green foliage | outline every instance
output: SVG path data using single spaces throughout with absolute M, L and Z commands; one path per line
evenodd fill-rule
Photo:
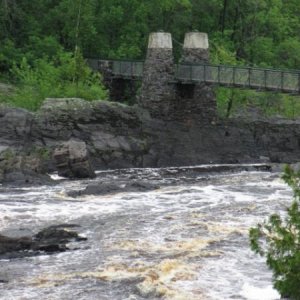
M 28 150 L 27 156 L 33 156 L 38 158 L 42 160 L 47 160 L 51 158 L 51 152 L 49 148 L 43 147 L 42 147 L 35 146 Z
M 4 39 L 6 40 L 1 41 L 0 54 L 0 74 L 2 74 L 2 76 L 7 75 L 4 77 L 7 77 L 13 61 L 19 61 L 21 56 L 22 56 L 22 52 L 18 49 L 17 50 L 13 40 L 8 39 Z
M 81 48 L 84 56 L 120 58 L 141 58 L 145 55 L 147 37 L 150 32 L 160 30 L 171 31 L 175 40 L 181 42 L 185 32 L 195 29 L 209 33 L 212 42 L 219 41 L 218 45 L 223 47 L 237 60 L 244 60 L 251 64 L 279 67 L 299 68 L 298 64 L 300 19 L 299 0 L 286 1 L 280 0 L 251 0 L 243 1 L 213 0 L 209 1 L 201 0 L 154 0 L 150 1 L 132 0 L 62 0 L 58 1 L 38 0 L 2 0 L 0 4 L 0 21 L 1 27 L 0 36 L 1 46 L 9 40 L 27 59 L 31 61 L 25 54 L 29 52 L 34 56 L 41 57 L 41 49 L 45 48 L 46 55 L 52 54 L 59 45 L 68 51 L 73 51 L 76 44 Z M 6 53 L 10 58 L 19 56 Z M 174 44 L 176 52 L 180 47 Z
M 237 65 L 242 63 L 243 62 L 237 60 L 233 42 L 230 39 L 230 35 L 233 33 L 230 31 L 225 31 L 223 34 L 219 33 L 214 34 L 211 39 L 210 42 L 211 54 L 211 58 L 210 58 L 212 63 L 217 64 Z
M 252 117 L 254 112 L 262 117 L 273 117 L 271 116 L 283 117 L 293 119 L 300 117 L 300 97 L 284 94 L 265 92 L 258 92 L 250 90 L 243 90 L 235 88 L 226 88 L 220 87 L 216 89 L 217 107 L 219 116 L 224 118 L 233 116 L 241 113 L 245 116 Z
M 250 229 L 250 241 L 252 250 L 261 255 L 266 257 L 267 264 L 273 272 L 274 286 L 278 290 L 282 297 L 288 297 L 294 300 L 300 300 L 300 206 L 300 171 L 294 171 L 291 167 L 286 167 L 283 177 L 284 181 L 293 189 L 294 197 L 292 204 L 287 209 L 286 216 L 281 216 L 277 214 L 272 214 L 267 221 L 262 224 L 259 224 L 255 227 Z
M 300 69 L 300 55 L 299 57 L 300 49 L 300 39 L 296 39 L 288 37 L 288 38 L 283 41 L 279 44 L 276 52 L 277 56 L 277 59 L 281 62 L 282 66 L 290 68 L 299 69 Z
M 11 160 L 15 157 L 15 153 L 10 149 L 6 149 L 8 150 L 3 150 L 5 151 L 1 152 L 1 160 L 5 160 L 9 161 Z
M 54 37 L 50 36 L 41 37 L 35 36 L 30 36 L 28 40 L 28 42 L 25 46 L 25 56 L 27 60 L 30 64 L 33 64 L 36 59 L 46 58 L 49 59 L 54 59 L 63 52 L 63 48 Z
M 15 93 L 9 96 L 2 96 L 2 101 L 14 106 L 21 107 L 31 110 L 35 110 L 39 108 L 45 98 L 50 97 L 78 97 L 88 100 L 107 99 L 107 94 L 102 84 L 100 75 L 91 71 L 86 65 L 82 56 L 79 52 L 75 58 L 71 53 L 61 52 L 51 60 L 48 58 L 41 58 L 36 60 L 33 65 L 30 65 L 24 56 L 19 67 L 15 64 L 12 70 L 12 74 L 17 83 L 17 89 Z
M 222 0 L 153 0 L 149 1 L 135 0 L 17 0 L 0 0 L 0 78 L 11 79 L 9 71 L 14 64 L 20 67 L 24 56 L 32 69 L 36 69 L 40 59 L 56 67 L 58 58 L 65 51 L 77 54 L 75 49 L 80 48 L 84 57 L 111 58 L 144 59 L 149 32 L 164 30 L 172 33 L 175 58 L 180 59 L 184 34 L 188 31 L 196 29 L 209 34 L 212 62 L 233 65 L 244 65 L 296 69 L 300 69 L 300 9 L 299 0 L 238 0 L 234 1 Z M 250 91 L 241 91 L 219 88 L 217 92 L 218 105 L 221 116 L 229 116 L 242 108 L 258 106 L 265 115 L 278 114 L 294 118 L 300 114 L 298 99 L 295 101 L 285 96 L 277 96 L 267 93 L 261 94 Z M 72 84 L 63 95 L 74 94 L 74 90 L 80 91 Z M 36 95 L 36 88 L 30 87 L 25 93 L 30 97 Z

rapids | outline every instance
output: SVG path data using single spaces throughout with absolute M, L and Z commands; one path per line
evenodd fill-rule
M 208 174 L 198 173 L 196 168 L 172 168 L 170 169 L 135 169 L 98 172 L 97 178 L 90 181 L 61 181 L 55 186 L 9 188 L 0 186 L 0 230 L 3 235 L 18 236 L 34 233 L 45 227 L 64 223 L 80 225 L 78 232 L 89 239 L 85 242 L 76 243 L 70 245 L 74 250 L 51 255 L 44 255 L 8 260 L 0 259 L 0 300 L 21 299 L 65 300 L 70 299 L 128 300 L 155 299 L 194 300 L 208 299 L 217 300 L 233 299 L 248 300 L 270 300 L 281 299 L 276 291 L 272 289 L 272 275 L 265 265 L 264 260 L 249 250 L 248 233 L 249 228 L 267 217 L 270 213 L 283 211 L 290 201 L 293 194 L 280 178 L 280 174 L 260 171 L 213 173 Z M 67 196 L 68 191 L 83 189 L 90 182 L 104 181 L 125 182 L 133 179 L 146 180 L 161 185 L 160 189 L 148 192 L 127 192 L 102 196 L 89 196 L 74 198 Z

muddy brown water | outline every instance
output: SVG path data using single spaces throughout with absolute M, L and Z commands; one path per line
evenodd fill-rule
M 248 228 L 265 219 L 271 212 L 282 212 L 291 201 L 292 193 L 280 178 L 280 174 L 260 171 L 244 171 L 206 174 L 197 172 L 196 168 L 185 169 L 135 169 L 98 172 L 98 177 L 91 181 L 62 181 L 56 186 L 47 187 L 9 188 L 0 187 L 0 233 L 17 236 L 35 233 L 45 227 L 64 223 L 80 225 L 78 231 L 89 239 L 85 242 L 70 244 L 71 251 L 49 255 L 42 253 L 38 256 L 8 260 L 0 259 L 0 299 L 31 299 L 84 299 L 117 300 L 165 299 L 192 300 L 211 299 L 270 300 L 281 299 L 276 291 L 272 289 L 272 274 L 266 267 L 263 259 L 252 253 L 249 248 L 248 235 Z M 160 189 L 147 192 L 126 192 L 102 196 L 86 196 L 73 199 L 65 194 L 69 191 L 83 189 L 89 182 L 118 182 L 122 184 L 132 180 L 143 180 L 161 185 Z

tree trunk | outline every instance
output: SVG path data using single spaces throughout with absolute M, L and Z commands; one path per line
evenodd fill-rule
M 219 25 L 223 36 L 224 33 L 226 20 L 226 15 L 228 4 L 228 0 L 224 0 L 223 3 L 223 9 L 220 15 Z

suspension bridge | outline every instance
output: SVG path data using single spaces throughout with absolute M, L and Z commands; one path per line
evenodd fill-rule
M 294 95 L 300 95 L 300 70 L 282 70 L 278 69 L 262 68 L 239 66 L 218 65 L 208 64 L 192 64 L 174 64 L 174 77 L 173 82 L 180 82 L 184 84 L 193 84 L 202 82 L 218 86 L 232 87 L 249 89 L 253 89 L 259 91 L 269 91 L 287 93 Z M 111 73 L 114 78 L 129 79 L 142 79 L 144 74 L 144 61 L 120 60 L 112 60 L 90 59 L 89 62 L 90 66 L 95 70 L 101 70 L 103 64 L 110 65 Z

